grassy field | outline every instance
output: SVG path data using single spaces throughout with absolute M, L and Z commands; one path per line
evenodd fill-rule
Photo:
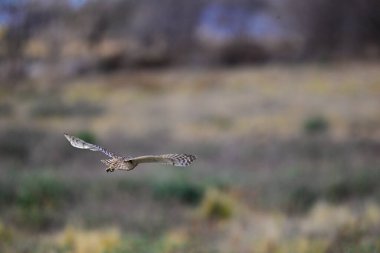
M 16 85 L 10 89 L 0 89 L 0 252 L 71 252 L 76 253 L 99 252 L 273 252 L 277 253 L 338 252 L 380 252 L 380 108 L 380 65 L 375 63 L 275 65 L 229 69 L 179 69 L 124 72 L 106 75 L 95 74 L 64 81 L 33 80 Z M 120 155 L 137 155 L 175 152 L 196 154 L 199 158 L 190 168 L 175 168 L 156 165 L 144 165 L 128 173 L 116 172 L 108 175 L 100 162 L 103 155 L 72 148 L 62 136 L 66 132 L 106 147 Z

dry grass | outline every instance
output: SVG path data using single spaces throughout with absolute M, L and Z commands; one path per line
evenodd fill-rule
M 378 185 L 380 164 L 378 157 L 380 134 L 379 110 L 380 106 L 380 65 L 355 63 L 346 65 L 268 66 L 231 69 L 182 69 L 121 73 L 105 76 L 91 75 L 52 87 L 43 83 L 35 86 L 21 86 L 13 90 L 0 90 L 0 97 L 13 97 L 11 114 L 1 118 L 0 129 L 1 176 L 0 185 L 0 209 L 4 223 L 0 230 L 0 237 L 13 238 L 5 245 L 0 246 L 2 252 L 48 252 L 222 252 L 379 252 L 380 189 Z M 145 165 L 129 173 L 106 174 L 99 161 L 101 154 L 72 149 L 61 135 L 65 132 L 86 134 L 95 142 L 109 148 L 116 153 L 134 155 L 153 153 L 184 152 L 196 154 L 199 158 L 193 167 L 182 169 Z M 55 214 L 58 221 L 46 229 L 39 228 L 38 236 L 31 236 L 34 230 L 17 221 L 20 191 L 16 186 L 21 184 L 20 189 L 34 189 L 37 194 L 31 204 L 42 203 L 43 209 Z M 59 212 L 48 204 L 54 202 L 33 178 L 28 176 L 30 171 L 35 171 L 35 175 L 47 170 L 55 181 L 46 188 L 61 185 L 76 197 L 74 201 L 57 196 L 64 201 Z M 62 116 L 54 112 L 49 117 L 36 117 L 31 112 L 46 101 L 47 96 L 57 100 L 66 108 L 74 108 L 84 103 L 89 108 L 101 108 L 103 113 L 87 114 L 85 109 L 79 114 Z M 22 238 L 22 246 L 16 244 L 14 238 Z
M 360 210 L 348 205 L 332 205 L 322 202 L 316 204 L 310 212 L 302 216 L 294 217 L 290 217 L 280 212 L 261 212 L 256 210 L 246 209 L 240 212 L 240 214 L 226 224 L 214 227 L 213 232 L 219 234 L 216 244 L 218 247 L 218 252 L 290 252 L 300 253 L 309 252 L 327 252 L 338 244 L 341 244 L 342 249 L 333 252 L 346 252 L 346 250 L 354 250 L 365 249 L 365 245 L 369 250 L 372 246 L 372 250 L 363 252 L 375 252 L 379 250 L 379 241 L 376 233 L 380 220 L 379 218 L 380 212 L 379 206 L 373 203 L 366 203 Z M 340 237 L 347 235 L 353 236 L 347 241 L 337 241 Z M 357 245 L 349 245 L 354 242 Z
M 121 236 L 120 232 L 116 229 L 105 229 L 97 231 L 96 230 L 90 231 L 85 231 L 81 230 L 71 227 L 67 227 L 64 231 L 55 236 L 54 240 L 60 249 L 67 250 L 73 253 L 94 253 L 111 252 L 118 248 L 121 244 Z
M 284 137 L 298 135 L 303 123 L 308 117 L 318 114 L 327 118 L 331 125 L 331 131 L 334 136 L 341 137 L 349 136 L 356 121 L 368 123 L 379 126 L 378 115 L 380 84 L 377 64 L 350 64 L 352 65 L 295 67 L 271 66 L 258 68 L 206 70 L 189 70 L 185 69 L 162 71 L 122 73 L 103 77 L 96 76 L 83 78 L 64 86 L 59 92 L 59 97 L 64 103 L 92 102 L 97 105 L 104 105 L 109 112 L 88 121 L 90 127 L 97 132 L 107 133 L 116 131 L 140 136 L 163 128 L 177 139 L 192 139 L 222 140 L 252 133 L 270 136 L 274 134 Z M 83 121 L 74 119 L 70 120 L 65 119 L 66 124 L 75 128 Z M 56 126 L 54 120 L 44 122 L 49 126 Z M 378 138 L 379 133 L 375 131 L 374 135 Z

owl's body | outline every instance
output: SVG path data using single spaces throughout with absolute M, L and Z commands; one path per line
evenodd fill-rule
M 134 169 L 138 164 L 143 163 L 157 163 L 170 164 L 174 166 L 187 166 L 191 164 L 196 158 L 194 155 L 180 154 L 149 155 L 145 156 L 133 157 L 123 157 L 117 156 L 111 152 L 101 147 L 84 141 L 76 137 L 65 134 L 64 135 L 71 145 L 77 148 L 90 150 L 95 151 L 99 151 L 111 158 L 109 159 L 101 160 L 107 167 L 106 172 L 112 172 L 116 170 L 124 170 L 128 171 Z
M 108 172 L 112 172 L 115 170 L 130 170 L 134 169 L 137 165 L 138 164 L 134 163 L 133 162 L 122 157 L 117 157 L 109 159 L 101 160 L 101 162 L 105 164 L 107 167 L 106 171 Z

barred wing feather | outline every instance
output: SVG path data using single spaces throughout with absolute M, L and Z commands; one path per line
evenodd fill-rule
M 72 146 L 81 149 L 87 149 L 93 151 L 99 151 L 103 153 L 112 158 L 116 157 L 113 153 L 101 147 L 94 144 L 88 143 L 77 137 L 68 135 L 69 134 L 64 134 L 64 135 L 68 141 L 69 141 Z
M 143 163 L 157 163 L 170 164 L 174 166 L 187 166 L 191 164 L 196 158 L 194 155 L 182 154 L 163 154 L 165 155 L 161 155 L 151 156 L 151 155 L 132 158 L 130 160 L 136 163 L 136 164 Z

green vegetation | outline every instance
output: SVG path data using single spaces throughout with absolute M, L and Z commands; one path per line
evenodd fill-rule
M 330 175 L 323 176 L 321 175 L 312 176 L 309 171 L 306 175 L 298 174 L 288 178 L 281 178 L 278 183 L 283 185 L 287 190 L 286 192 L 281 192 L 277 193 L 279 199 L 283 199 L 281 207 L 290 214 L 303 214 L 309 211 L 317 201 L 322 199 L 332 203 L 343 203 L 350 200 L 366 199 L 367 198 L 379 196 L 380 192 L 380 188 L 378 183 L 380 179 L 380 174 L 377 169 L 372 169 L 364 168 L 354 172 L 348 171 L 344 174 L 340 174 L 334 179 L 329 178 Z M 322 186 L 314 180 L 321 180 L 321 177 L 325 184 Z M 294 182 L 292 181 L 297 179 L 299 177 L 304 178 Z M 306 179 L 305 177 L 311 177 Z
M 364 198 L 367 196 L 376 195 L 376 193 L 380 192 L 379 179 L 380 181 L 380 172 L 377 170 L 373 170 L 363 169 L 362 172 L 349 175 L 344 175 L 339 179 L 332 183 L 326 187 L 325 196 L 327 200 L 334 202 L 340 202 L 345 201 L 351 198 Z
M 52 175 L 46 172 L 41 173 L 25 175 L 21 181 L 18 189 L 17 190 L 17 204 L 21 207 L 27 209 L 35 207 L 40 208 L 48 207 L 54 209 L 61 207 L 64 203 L 69 201 L 73 199 L 73 191 L 64 183 Z
M 234 212 L 237 204 L 233 201 L 232 197 L 228 196 L 227 194 L 216 189 L 209 189 L 206 194 L 199 208 L 199 211 L 202 216 L 208 219 L 215 220 L 226 220 L 231 218 Z
M 11 104 L 2 102 L 0 104 L 0 118 L 3 117 L 8 117 L 12 115 L 13 113 L 13 108 Z
M 321 116 L 314 116 L 305 120 L 303 128 L 304 128 L 305 133 L 313 135 L 318 134 L 326 133 L 327 132 L 329 128 L 329 124 L 327 119 L 325 117 Z
M 17 182 L 15 179 L 15 175 L 8 175 L 5 179 L 5 177 L 0 178 L 0 210 L 3 208 L 5 208 L 15 200 L 16 196 L 16 191 L 15 186 Z
M 380 202 L 380 168 L 378 135 L 380 99 L 378 64 L 368 65 L 345 65 L 340 68 L 308 66 L 270 66 L 207 70 L 192 70 L 184 69 L 120 73 L 103 76 L 84 76 L 51 89 L 42 83 L 37 90 L 32 86 L 6 91 L 7 96 L 13 97 L 11 117 L 1 117 L 0 140 L 0 253 L 29 252 L 33 253 L 52 252 L 88 253 L 155 252 L 162 253 L 185 252 L 322 253 L 379 252 Z M 97 143 L 118 154 L 135 155 L 179 152 L 196 154 L 199 158 L 191 167 L 183 168 L 144 164 L 129 172 L 106 173 L 100 161 L 104 154 L 73 149 L 62 135 L 65 131 L 92 143 Z M 360 134 L 352 135 L 352 122 L 360 122 Z M 84 112 L 89 108 L 101 108 L 100 112 Z M 50 99 L 40 100 L 42 94 L 49 94 Z M 80 103 L 74 101 L 86 101 L 82 111 Z M 317 107 L 319 115 L 314 116 Z
M 45 229 L 61 222 L 62 216 L 58 214 L 60 210 L 63 210 L 64 205 L 72 202 L 75 198 L 75 191 L 67 183 L 60 180 L 48 173 L 44 172 L 42 173 L 24 175 L 20 182 L 20 184 L 16 191 L 15 201 L 17 206 L 19 207 L 16 218 L 20 224 L 24 225 L 33 229 Z
M 13 237 L 13 231 L 9 228 L 6 226 L 0 221 L 0 250 L 6 246 L 12 243 L 14 238 Z
M 326 251 L 327 253 L 331 252 L 361 252 L 365 253 L 378 252 L 380 251 L 380 243 L 379 239 L 372 235 L 371 236 L 371 231 L 367 231 L 361 227 L 345 226 L 338 230 L 336 235 L 333 241 L 331 242 Z
M 292 190 L 290 192 L 287 198 L 287 201 L 285 205 L 285 209 L 290 213 L 304 213 L 308 211 L 316 202 L 320 196 L 320 193 L 310 187 L 311 186 L 306 185 L 302 185 L 298 187 L 296 187 Z
M 152 187 L 153 196 L 160 200 L 164 200 L 173 199 L 178 200 L 186 204 L 194 205 L 199 203 L 203 196 L 205 188 L 202 184 L 191 181 L 185 177 L 178 177 L 178 178 L 162 180 L 162 181 L 153 182 Z
M 14 173 L 9 174 L 6 178 L 2 178 L 0 182 L 0 209 L 5 209 L 13 206 L 14 210 L 9 216 L 14 220 L 22 227 L 34 230 L 42 230 L 62 223 L 64 217 L 59 213 L 67 206 L 72 204 L 76 199 L 80 197 L 76 191 L 74 186 L 68 182 L 58 178 L 53 174 L 46 171 L 37 171 L 39 172 L 22 173 L 18 174 Z

